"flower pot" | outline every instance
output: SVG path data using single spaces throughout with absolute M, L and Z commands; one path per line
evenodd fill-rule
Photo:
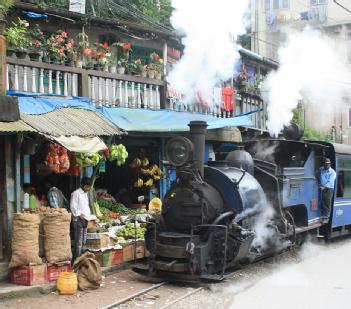
M 104 64 L 103 67 L 103 71 L 105 72 L 109 72 L 109 69 L 108 64 Z
M 125 68 L 123 67 L 118 67 L 117 69 L 117 73 L 120 74 L 125 74 Z
M 159 73 L 155 73 L 155 78 L 159 80 L 163 79 L 162 78 L 162 74 L 158 72 Z
M 31 61 L 39 61 L 40 57 L 40 54 L 37 52 L 31 52 L 28 54 Z
M 141 74 L 142 77 L 145 78 L 147 77 L 147 71 L 142 71 Z
M 27 52 L 22 50 L 16 50 L 15 53 L 16 53 L 16 57 L 19 59 L 25 59 L 27 55 Z
M 77 68 L 83 68 L 83 60 L 76 60 L 75 65 Z
M 66 60 L 65 63 L 66 66 L 73 67 L 74 65 L 74 61 L 72 60 Z
M 94 68 L 92 64 L 88 63 L 89 64 L 83 64 L 83 68 L 87 70 L 92 70 Z
M 14 48 L 8 47 L 6 51 L 6 56 L 9 57 L 14 57 L 15 53 L 15 50 L 13 49 Z
M 117 67 L 114 65 L 113 65 L 109 67 L 109 72 L 113 74 L 116 74 L 117 70 Z
M 101 71 L 103 68 L 101 64 L 94 64 L 94 70 L 96 70 Z
M 45 53 L 42 57 L 42 62 L 46 63 L 50 63 L 50 57 L 46 54 Z
M 148 78 L 152 78 L 151 79 L 155 78 L 155 72 L 153 71 L 149 71 L 147 72 Z

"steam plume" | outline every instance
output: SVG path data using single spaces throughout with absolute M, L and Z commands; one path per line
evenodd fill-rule
M 278 135 L 284 125 L 288 125 L 293 117 L 292 111 L 301 99 L 309 105 L 318 105 L 318 110 L 324 114 L 319 114 L 319 119 L 326 117 L 331 118 L 330 112 L 333 112 L 336 105 L 340 105 L 345 91 L 346 82 L 350 80 L 350 75 L 344 60 L 346 55 L 340 51 L 345 50 L 338 42 L 329 38 L 318 31 L 306 27 L 302 32 L 292 31 L 286 32 L 287 38 L 285 45 L 280 48 L 278 52 L 279 61 L 280 65 L 278 70 L 269 74 L 263 85 L 263 94 L 265 99 L 268 104 L 268 117 L 267 126 L 271 135 Z
M 234 40 L 239 34 L 244 33 L 245 28 L 243 16 L 248 6 L 248 0 L 232 1 L 234 0 L 223 0 L 215 1 L 207 0 L 199 2 L 197 1 L 173 0 L 172 4 L 175 10 L 171 19 L 174 27 L 180 31 L 185 35 L 183 42 L 185 47 L 184 54 L 179 62 L 170 74 L 168 79 L 172 87 L 179 92 L 184 94 L 186 102 L 193 101 L 198 91 L 207 102 L 212 102 L 211 90 L 218 82 L 225 81 L 232 78 L 235 63 L 239 58 L 239 54 Z

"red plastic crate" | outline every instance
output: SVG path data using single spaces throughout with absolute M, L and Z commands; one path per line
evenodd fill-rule
M 113 254 L 111 262 L 111 265 L 118 265 L 123 263 L 123 249 L 115 249 L 117 250 L 112 250 L 114 251 Z
M 46 269 L 46 264 L 42 264 L 44 265 L 26 266 L 14 268 L 11 272 L 11 283 L 21 285 L 27 285 L 27 286 L 43 284 L 45 283 Z
M 45 278 L 47 282 L 50 282 L 57 281 L 58 278 L 61 272 L 71 272 L 72 270 L 71 266 L 70 264 L 60 265 L 60 266 L 58 265 L 48 264 L 46 271 L 46 275 Z

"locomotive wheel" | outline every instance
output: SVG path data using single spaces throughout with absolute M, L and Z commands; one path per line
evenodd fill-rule
M 287 223 L 286 225 L 287 229 L 286 230 L 288 237 L 288 238 L 291 242 L 293 246 L 294 245 L 296 244 L 296 228 L 293 216 L 292 215 L 287 209 L 285 212 L 284 210 L 284 216 Z

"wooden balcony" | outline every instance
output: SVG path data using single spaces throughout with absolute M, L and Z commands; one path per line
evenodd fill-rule
M 43 95 L 53 95 L 67 97 L 81 96 L 92 99 L 92 103 L 97 107 L 115 107 L 138 108 L 156 110 L 167 108 L 176 111 L 193 112 L 212 115 L 216 117 L 230 118 L 234 116 L 230 113 L 226 112 L 221 109 L 221 103 L 219 102 L 210 107 L 205 107 L 198 103 L 187 105 L 182 101 L 182 97 L 178 97 L 175 93 L 167 101 L 166 96 L 166 85 L 165 81 L 124 74 L 114 74 L 102 71 L 94 70 L 88 70 L 62 65 L 58 65 L 26 60 L 11 58 L 7 57 L 7 89 L 19 92 L 33 93 Z M 235 114 L 248 113 L 258 111 L 250 115 L 254 128 L 266 130 L 266 106 L 260 97 L 246 93 L 241 93 L 239 98 L 235 104 Z
M 12 58 L 7 57 L 7 89 L 19 92 L 25 92 L 46 95 L 52 95 L 68 97 L 81 96 L 92 99 L 93 104 L 99 107 L 106 106 L 115 106 L 133 108 L 158 109 L 164 108 L 161 103 L 161 98 L 164 92 L 164 80 L 151 79 L 130 75 L 113 74 L 106 72 L 94 70 L 88 70 L 61 65 L 50 64 L 46 63 Z

